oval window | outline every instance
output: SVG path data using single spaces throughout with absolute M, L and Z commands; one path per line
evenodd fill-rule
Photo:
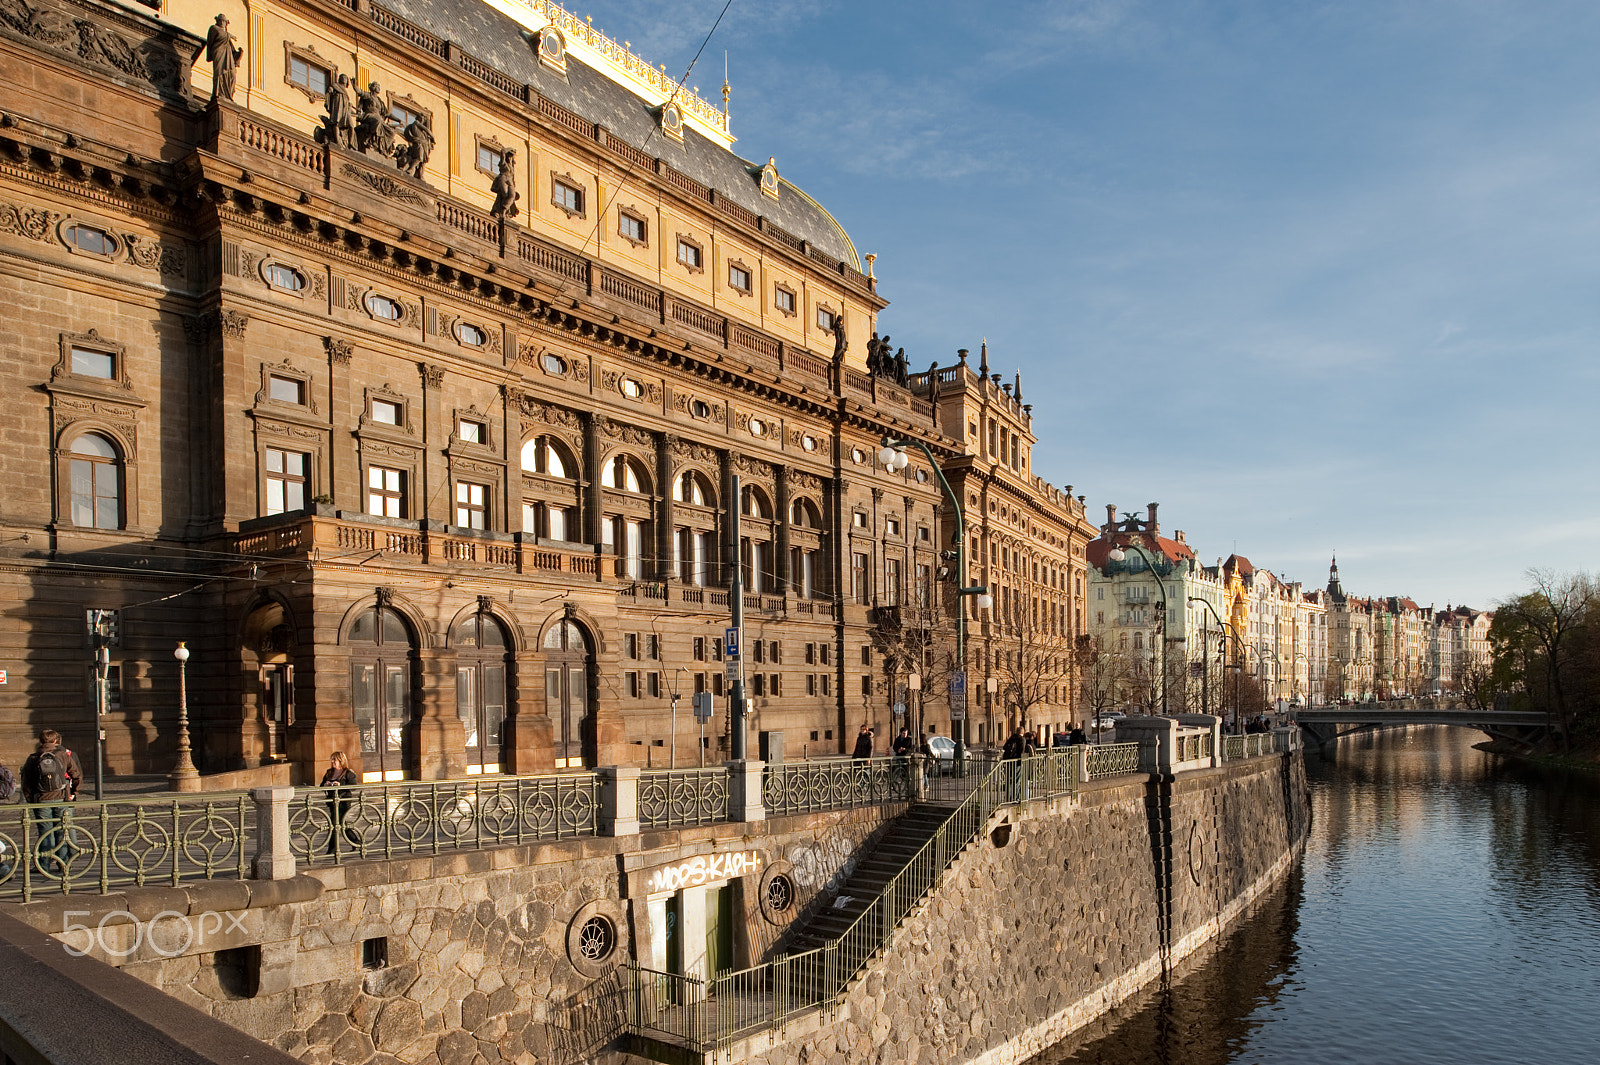
M 475 325 L 463 322 L 457 324 L 455 331 L 457 339 L 464 345 L 476 347 L 482 347 L 487 341 L 487 335 L 484 330 Z
M 541 358 L 541 366 L 548 373 L 558 375 L 564 375 L 568 368 L 566 361 L 554 353 L 546 353 Z
M 278 263 L 271 263 L 265 267 L 265 276 L 270 285 L 283 290 L 297 292 L 305 288 L 306 284 L 306 279 L 300 272 L 289 266 Z
M 694 417 L 703 419 L 709 417 L 711 412 L 709 405 L 705 402 L 701 400 L 694 400 L 690 406 L 690 412 Z
M 94 254 L 110 256 L 115 253 L 117 246 L 114 238 L 105 231 L 88 225 L 74 224 L 65 228 L 64 233 L 69 243 L 78 250 Z
M 817 450 L 818 442 L 814 436 L 807 435 L 802 438 L 802 445 L 803 449 L 809 452 L 813 452 Z
M 765 422 L 760 419 L 752 418 L 750 422 L 750 431 L 753 435 L 760 436 L 764 436 L 767 432 L 767 426 Z
M 917 469 L 916 478 L 919 483 L 925 483 L 928 481 L 929 477 L 928 471 L 924 469 Z
M 628 398 L 637 399 L 641 398 L 644 394 L 644 388 L 640 382 L 631 378 L 623 378 L 619 384 L 619 388 L 622 394 Z
M 857 464 L 864 464 L 866 460 L 866 453 L 860 448 L 855 448 L 852 452 L 852 460 Z
M 372 295 L 369 299 L 369 309 L 373 317 L 394 321 L 400 320 L 403 316 L 403 309 L 397 300 L 382 295 Z
M 547 57 L 558 61 L 564 57 L 564 43 L 559 33 L 552 29 L 547 29 L 541 38 L 542 50 Z

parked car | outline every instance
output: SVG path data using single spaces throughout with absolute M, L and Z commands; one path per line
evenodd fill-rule
M 1095 720 L 1095 731 L 1103 731 L 1114 729 L 1119 721 L 1125 718 L 1126 714 L 1120 711 L 1108 710 L 1097 714 Z
M 928 744 L 937 761 L 933 771 L 941 775 L 946 775 L 953 772 L 956 746 L 951 738 L 941 735 L 933 735 L 928 738 Z

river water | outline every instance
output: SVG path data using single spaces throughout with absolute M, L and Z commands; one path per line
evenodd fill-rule
M 1332 761 L 1306 754 L 1314 821 L 1303 864 L 1210 954 L 1167 988 L 1153 990 L 1098 1025 L 1036 1058 L 1033 1065 L 1218 1065 L 1229 1063 L 1313 1065 L 1470 1065 L 1587 1063 L 1600 1058 L 1600 777 L 1542 773 L 1513 767 L 1472 748 L 1482 734 L 1439 726 L 1344 739 Z

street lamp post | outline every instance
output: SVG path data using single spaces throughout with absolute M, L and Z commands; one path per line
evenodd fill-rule
M 1166 654 L 1167 648 L 1165 587 L 1162 578 L 1150 557 L 1138 545 L 1129 543 L 1128 547 L 1138 553 L 1150 570 L 1157 583 L 1158 596 L 1155 605 L 1159 614 L 1160 636 L 1158 655 L 1161 691 L 1161 709 L 1164 716 L 1167 712 L 1168 691 Z M 1110 561 L 1123 561 L 1126 557 L 1126 553 L 1121 547 L 1113 546 L 1107 556 Z
M 923 452 L 945 496 L 953 510 L 955 525 L 952 542 L 955 551 L 957 596 L 956 627 L 956 671 L 951 680 L 952 718 L 954 714 L 957 693 L 961 704 L 960 727 L 955 737 L 955 758 L 958 762 L 965 757 L 966 741 L 967 679 L 965 667 L 966 621 L 963 598 L 970 595 L 977 596 L 978 609 L 988 609 L 993 603 L 986 586 L 963 587 L 966 576 L 965 560 L 964 511 L 961 501 L 952 489 L 928 446 L 920 440 L 896 439 L 885 435 L 878 456 L 881 463 L 892 471 L 903 470 L 910 462 L 903 449 L 908 446 L 915 446 Z
M 176 764 L 169 775 L 169 788 L 174 791 L 191 792 L 200 790 L 200 780 L 198 772 L 192 761 L 191 744 L 188 721 L 186 686 L 186 665 L 191 653 L 180 640 L 173 654 L 179 665 L 179 732 Z
M 1203 597 L 1188 596 L 1186 602 L 1198 602 L 1207 607 L 1210 617 L 1215 617 L 1225 636 L 1231 636 L 1239 647 L 1239 660 L 1247 656 L 1247 651 L 1243 642 L 1231 624 L 1223 620 L 1213 604 Z M 1210 655 L 1208 629 L 1205 635 L 1205 676 L 1206 708 L 1209 713 L 1208 689 L 1209 685 L 1209 661 Z M 1241 725 L 1238 719 L 1236 706 L 1235 729 L 1240 729 Z M 1227 668 L 1234 669 L 1240 668 L 1236 665 Z

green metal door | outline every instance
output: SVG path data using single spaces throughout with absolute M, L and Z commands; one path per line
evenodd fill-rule
M 733 893 L 730 885 L 707 890 L 705 894 L 706 916 L 706 976 L 712 977 L 733 968 Z

